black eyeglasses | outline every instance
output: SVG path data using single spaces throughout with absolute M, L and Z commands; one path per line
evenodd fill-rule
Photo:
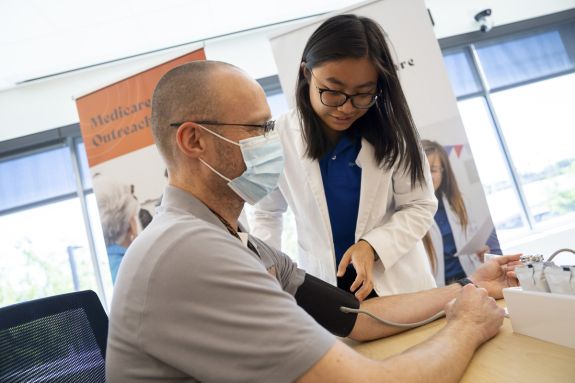
M 320 95 L 320 99 L 323 105 L 330 107 L 338 107 L 344 105 L 349 98 L 353 106 L 358 109 L 368 109 L 375 104 L 379 94 L 365 93 L 359 93 L 351 95 L 344 93 L 346 92 L 337 91 L 326 88 L 322 88 L 316 87 Z
M 322 104 L 329 107 L 338 107 L 343 105 L 350 99 L 353 106 L 358 109 L 367 109 L 374 105 L 377 100 L 379 93 L 358 93 L 351 95 L 344 92 L 328 89 L 330 88 L 321 88 L 316 85 L 316 87 L 319 93 Z M 316 81 L 318 80 L 310 69 L 310 72 Z
M 189 121 L 201 125 L 230 126 L 240 126 L 261 129 L 264 135 L 266 135 L 273 131 L 275 127 L 275 120 L 270 120 L 262 124 L 250 124 L 228 123 L 224 123 L 208 121 Z M 176 123 L 171 123 L 170 126 L 173 127 L 178 127 L 185 122 L 178 122 Z

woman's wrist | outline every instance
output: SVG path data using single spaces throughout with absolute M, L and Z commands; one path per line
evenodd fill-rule
M 362 242 L 368 245 L 371 250 L 373 254 L 373 257 L 375 263 L 379 258 L 377 253 L 373 247 L 368 241 L 364 239 L 360 239 L 357 243 Z

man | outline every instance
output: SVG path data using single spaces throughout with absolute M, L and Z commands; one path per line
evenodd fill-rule
M 500 298 L 502 288 L 509 279 L 505 268 L 519 257 L 502 257 L 480 269 L 471 278 L 483 288 L 457 284 L 420 293 L 371 299 L 360 304 L 352 295 L 307 275 L 284 255 L 270 248 L 261 241 L 243 233 L 237 222 L 245 201 L 255 203 L 273 189 L 281 172 L 282 154 L 276 137 L 270 132 L 270 111 L 262 88 L 238 68 L 220 62 L 198 61 L 174 68 L 161 79 L 153 93 L 152 126 L 156 144 L 168 168 L 169 180 L 160 209 L 152 222 L 130 247 L 121 266 L 112 304 L 107 357 L 107 378 L 109 382 L 171 381 L 234 382 L 271 382 L 432 381 L 453 382 L 460 378 L 475 349 L 496 334 L 503 320 L 503 312 L 487 294 Z M 397 333 L 400 329 L 383 325 L 364 315 L 341 313 L 339 306 L 363 309 L 397 322 L 421 322 L 447 306 L 447 324 L 439 333 L 422 344 L 388 360 L 376 362 L 359 355 L 327 331 L 360 340 L 367 340 Z

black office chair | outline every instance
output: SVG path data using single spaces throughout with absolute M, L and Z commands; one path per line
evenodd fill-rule
M 105 356 L 108 326 L 108 318 L 95 291 L 81 291 L 20 303 L 0 309 L 0 382 L 43 382 L 75 382 L 83 382 L 94 383 L 105 382 Z

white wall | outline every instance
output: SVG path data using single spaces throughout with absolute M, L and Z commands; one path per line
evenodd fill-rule
M 79 122 L 74 98 L 90 92 L 144 70 L 204 46 L 208 59 L 230 62 L 244 69 L 254 78 L 260 78 L 278 74 L 267 35 L 271 31 L 267 29 L 230 37 L 209 40 L 202 44 L 195 44 L 163 52 L 105 65 L 24 84 L 5 90 L 0 90 L 0 142 L 11 139 Z
M 197 48 L 196 45 L 134 59 L 117 64 L 112 64 L 70 74 L 31 83 L 0 91 L 0 141 L 3 141 L 78 122 L 78 118 L 73 97 L 98 88 Z M 491 8 L 496 26 L 575 8 L 575 0 L 540 0 L 527 2 L 523 0 L 426 0 L 435 21 L 435 32 L 437 37 L 441 38 L 469 32 L 477 29 L 473 16 L 482 9 Z M 206 45 L 206 52 L 209 58 L 227 61 L 243 68 L 256 78 L 269 76 L 277 73 L 267 37 L 271 30 L 270 29 L 217 40 L 207 40 Z
M 180 49 L 167 53 L 106 65 L 55 77 L 24 84 L 8 90 L 0 91 L 0 141 L 6 140 L 68 125 L 79 121 L 74 98 L 98 89 L 106 85 L 113 83 L 138 72 L 162 63 L 187 52 L 202 47 L 199 45 L 192 48 Z

